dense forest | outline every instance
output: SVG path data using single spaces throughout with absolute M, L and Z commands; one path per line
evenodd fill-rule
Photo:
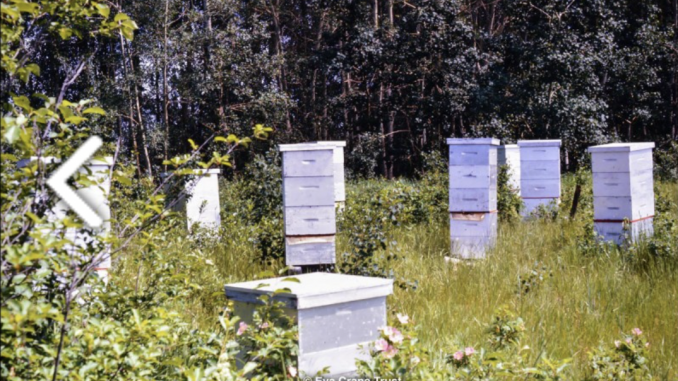
M 310 1 L 286 0 L 165 0 L 131 1 L 114 0 L 110 5 L 114 12 L 124 12 L 139 25 L 132 41 L 122 38 L 99 39 L 75 29 L 61 34 L 62 39 L 46 38 L 45 23 L 34 23 L 25 31 L 30 57 L 23 58 L 39 65 L 42 73 L 26 83 L 3 72 L 3 103 L 14 93 L 61 94 L 64 99 L 86 97 L 95 99 L 108 113 L 104 122 L 91 128 L 111 142 L 121 141 L 125 156 L 137 164 L 138 174 L 158 175 L 164 159 L 191 151 L 188 138 L 199 144 L 215 132 L 245 135 L 256 123 L 274 127 L 274 138 L 254 148 L 260 152 L 278 143 L 346 139 L 348 164 L 353 175 L 394 177 L 410 175 L 422 167 L 422 152 L 443 149 L 446 136 L 495 136 L 509 143 L 519 139 L 562 138 L 564 147 L 564 170 L 573 170 L 585 157 L 584 147 L 608 141 L 655 141 L 661 150 L 678 135 L 678 0 L 642 1 L 576 0 L 564 1 L 540 0 L 369 0 Z

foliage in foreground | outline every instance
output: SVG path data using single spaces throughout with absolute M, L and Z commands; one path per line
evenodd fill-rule
M 397 313 L 392 325 L 380 329 L 380 338 L 371 344 L 368 349 L 370 359 L 357 361 L 359 373 L 363 376 L 374 379 L 378 377 L 389 379 L 416 380 L 426 380 L 439 379 L 472 381 L 493 380 L 532 380 L 553 381 L 573 379 L 570 370 L 571 359 L 556 359 L 540 354 L 536 363 L 531 362 L 529 356 L 530 348 L 521 344 L 525 329 L 523 320 L 505 308 L 497 311 L 495 318 L 487 328 L 488 348 L 475 348 L 471 346 L 458 345 L 450 349 L 445 362 L 437 362 L 433 361 L 416 336 L 414 322 L 406 315 Z M 603 345 L 589 354 L 586 381 L 613 380 L 652 380 L 647 364 L 650 345 L 639 328 L 634 328 L 629 335 L 624 334 L 621 340 L 615 340 L 613 345 Z

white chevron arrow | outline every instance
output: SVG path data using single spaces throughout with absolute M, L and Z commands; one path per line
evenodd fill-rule
M 55 170 L 46 183 L 70 208 L 74 212 L 81 217 L 88 226 L 94 228 L 99 227 L 104 221 L 66 182 L 72 175 L 76 173 L 83 164 L 87 163 L 94 154 L 103 144 L 102 140 L 97 136 L 92 136 L 81 146 L 76 151 L 68 160 Z

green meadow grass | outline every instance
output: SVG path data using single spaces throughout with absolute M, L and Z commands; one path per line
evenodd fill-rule
M 591 214 L 590 185 L 582 200 L 581 210 L 573 221 L 568 218 L 531 220 L 526 222 L 500 223 L 497 244 L 484 260 L 454 264 L 444 261 L 450 250 L 449 225 L 443 218 L 433 218 L 435 222 L 393 227 L 386 234 L 397 243 L 391 247 L 401 258 L 392 267 L 397 279 L 419 281 L 416 291 L 397 288 L 388 299 L 389 311 L 409 314 L 417 324 L 419 337 L 434 359 L 441 360 L 444 354 L 462 345 L 478 347 L 487 346 L 486 330 L 497 308 L 506 306 L 525 320 L 526 330 L 522 345 L 529 346 L 532 359 L 547 355 L 553 358 L 573 358 L 572 372 L 574 379 L 583 379 L 588 352 L 602 343 L 608 345 L 635 327 L 641 327 L 651 343 L 650 357 L 652 374 L 659 380 L 678 380 L 678 275 L 675 267 L 656 262 L 640 267 L 627 259 L 624 251 L 617 249 L 586 256 L 577 247 Z M 227 304 L 222 291 L 223 284 L 253 279 L 263 271 L 279 271 L 283 266 L 281 262 L 265 265 L 257 261 L 257 252 L 249 240 L 252 234 L 250 228 L 232 226 L 219 238 L 198 243 L 179 238 L 169 243 L 165 255 L 191 256 L 191 261 L 204 261 L 210 270 L 190 274 L 191 281 L 203 288 L 198 296 L 173 307 L 196 327 L 209 328 L 216 320 L 216 314 Z M 360 181 L 348 183 L 348 207 L 352 197 L 369 197 L 390 184 L 386 181 Z M 528 275 L 533 270 L 543 271 L 545 278 L 525 295 L 519 293 L 519 277 Z M 678 183 L 659 183 L 661 193 L 673 199 L 673 216 L 678 215 Z M 131 282 L 138 270 L 133 260 L 119 262 L 119 272 Z M 573 177 L 564 178 L 562 207 L 568 212 L 573 188 Z M 337 254 L 350 251 L 346 232 L 339 232 Z M 444 218 L 447 204 L 440 206 Z

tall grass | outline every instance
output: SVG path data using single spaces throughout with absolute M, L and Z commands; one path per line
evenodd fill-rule
M 583 379 L 588 352 L 602 343 L 609 343 L 638 326 L 647 334 L 651 344 L 651 369 L 657 379 L 674 380 L 678 378 L 678 276 L 675 264 L 678 253 L 673 253 L 672 264 L 665 261 L 644 262 L 643 267 L 629 259 L 628 251 L 613 248 L 586 255 L 579 249 L 591 214 L 590 183 L 583 196 L 577 218 L 572 220 L 566 217 L 537 219 L 500 224 L 497 243 L 485 260 L 455 264 L 444 261 L 450 251 L 449 230 L 445 204 L 433 209 L 436 214 L 427 222 L 392 227 L 386 232 L 389 240 L 398 242 L 386 249 L 396 251 L 401 260 L 390 262 L 396 278 L 419 281 L 416 290 L 397 289 L 387 302 L 390 310 L 409 314 L 416 322 L 422 343 L 439 359 L 453 345 L 485 346 L 487 327 L 499 307 L 508 306 L 525 320 L 527 330 L 523 344 L 531 348 L 531 355 L 535 360 L 543 354 L 557 358 L 573 358 L 573 379 Z M 175 306 L 193 326 L 205 328 L 215 323 L 217 313 L 227 304 L 222 291 L 223 284 L 252 279 L 263 271 L 277 271 L 284 267 L 281 260 L 262 263 L 251 240 L 256 228 L 236 215 L 229 215 L 219 237 L 199 240 L 188 239 L 179 234 L 167 243 L 164 256 L 190 257 L 188 261 L 194 266 L 189 280 L 201 288 L 196 297 Z M 355 200 L 367 198 L 394 184 L 386 181 L 359 181 L 348 184 L 348 207 Z M 133 249 L 117 263 L 117 272 L 123 281 L 134 282 L 139 271 L 138 253 Z M 673 203 L 672 215 L 678 217 L 678 183 L 663 183 L 658 185 L 661 194 L 670 197 Z M 520 293 L 519 282 L 535 270 L 544 277 L 526 293 Z M 574 185 L 573 176 L 564 178 L 563 209 L 569 211 Z M 338 233 L 337 254 L 350 252 L 348 231 Z M 226 184 L 221 202 L 230 203 L 241 202 Z M 407 185 L 417 188 L 416 181 Z

